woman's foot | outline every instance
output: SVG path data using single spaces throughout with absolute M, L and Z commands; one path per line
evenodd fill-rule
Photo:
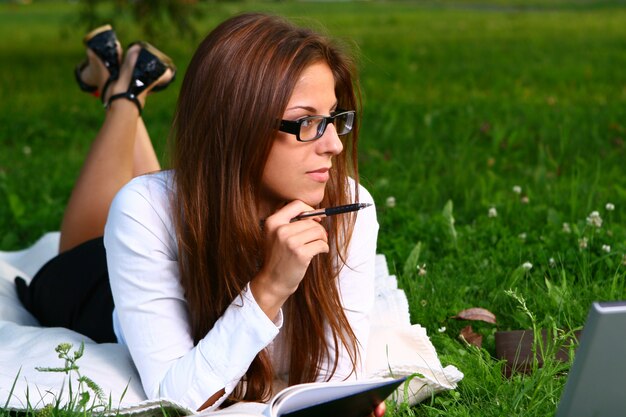
M 109 81 L 110 75 L 108 68 L 105 65 L 92 50 L 87 49 L 87 59 L 86 64 L 80 71 L 80 78 L 85 84 L 94 87 L 92 93 L 97 97 L 101 97 L 105 86 Z M 121 45 L 119 48 L 120 57 L 122 52 Z
M 96 29 L 85 36 L 84 41 L 87 48 L 87 59 L 77 66 L 75 73 L 77 82 L 82 90 L 93 93 L 96 96 L 103 96 L 110 83 L 118 78 L 119 74 L 119 69 L 122 53 L 122 48 L 113 30 L 109 24 Z
M 138 109 L 140 114 L 145 104 L 146 97 L 150 91 L 164 88 L 174 79 L 176 69 L 170 58 L 149 44 L 139 43 L 130 44 L 120 70 L 119 78 L 111 83 L 103 100 L 109 108 L 120 99 L 127 99 L 122 101 L 132 101 Z

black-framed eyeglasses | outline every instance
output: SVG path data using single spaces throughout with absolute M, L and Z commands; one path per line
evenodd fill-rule
M 280 131 L 296 135 L 297 140 L 303 142 L 313 141 L 320 138 L 324 133 L 329 123 L 333 123 L 339 136 L 347 134 L 352 130 L 354 123 L 355 115 L 355 111 L 338 110 L 329 116 L 325 116 L 317 115 L 304 117 L 294 121 L 286 120 L 281 120 L 279 128 Z

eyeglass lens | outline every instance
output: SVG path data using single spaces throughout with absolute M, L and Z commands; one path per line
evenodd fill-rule
M 335 128 L 338 135 L 344 135 L 350 132 L 352 128 L 354 117 L 354 112 L 344 112 L 329 118 L 322 116 L 312 116 L 307 118 L 301 122 L 299 136 L 302 141 L 308 141 L 316 139 L 322 136 L 324 133 L 328 124 L 329 119 L 334 121 Z

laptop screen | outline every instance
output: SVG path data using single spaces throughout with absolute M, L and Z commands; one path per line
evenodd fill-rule
M 626 300 L 616 302 L 597 302 L 593 303 L 584 326 L 579 347 L 576 352 L 563 394 L 557 410 L 556 417 L 599 416 L 615 416 L 626 415 Z

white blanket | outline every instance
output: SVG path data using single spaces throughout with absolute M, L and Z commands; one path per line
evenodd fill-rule
M 86 353 L 77 362 L 80 373 L 96 382 L 110 399 L 114 408 L 121 407 L 121 413 L 138 414 L 160 407 L 164 402 L 155 400 L 147 401 L 136 370 L 125 346 L 117 344 L 98 344 L 86 337 L 68 329 L 41 327 L 35 318 L 22 307 L 15 290 L 14 277 L 20 276 L 29 281 L 42 265 L 57 254 L 59 232 L 46 234 L 32 246 L 21 251 L 0 252 L 0 407 L 7 406 L 14 409 L 41 408 L 58 398 L 67 399 L 67 375 L 38 371 L 35 367 L 62 367 L 63 363 L 54 349 L 61 343 L 72 343 L 75 351 L 83 341 Z M 376 255 L 376 300 L 366 364 L 367 374 L 372 377 L 406 376 L 418 373 L 423 376 L 410 379 L 406 391 L 404 386 L 398 390 L 398 400 L 415 404 L 442 390 L 454 389 L 464 375 L 453 366 L 442 366 L 424 328 L 410 324 L 408 304 L 404 291 L 398 289 L 395 276 L 389 275 L 384 255 Z M 194 411 L 168 401 L 169 406 L 180 409 L 184 414 L 193 414 Z M 74 389 L 78 382 L 72 380 Z M 408 397 L 404 398 L 404 392 L 408 392 Z

